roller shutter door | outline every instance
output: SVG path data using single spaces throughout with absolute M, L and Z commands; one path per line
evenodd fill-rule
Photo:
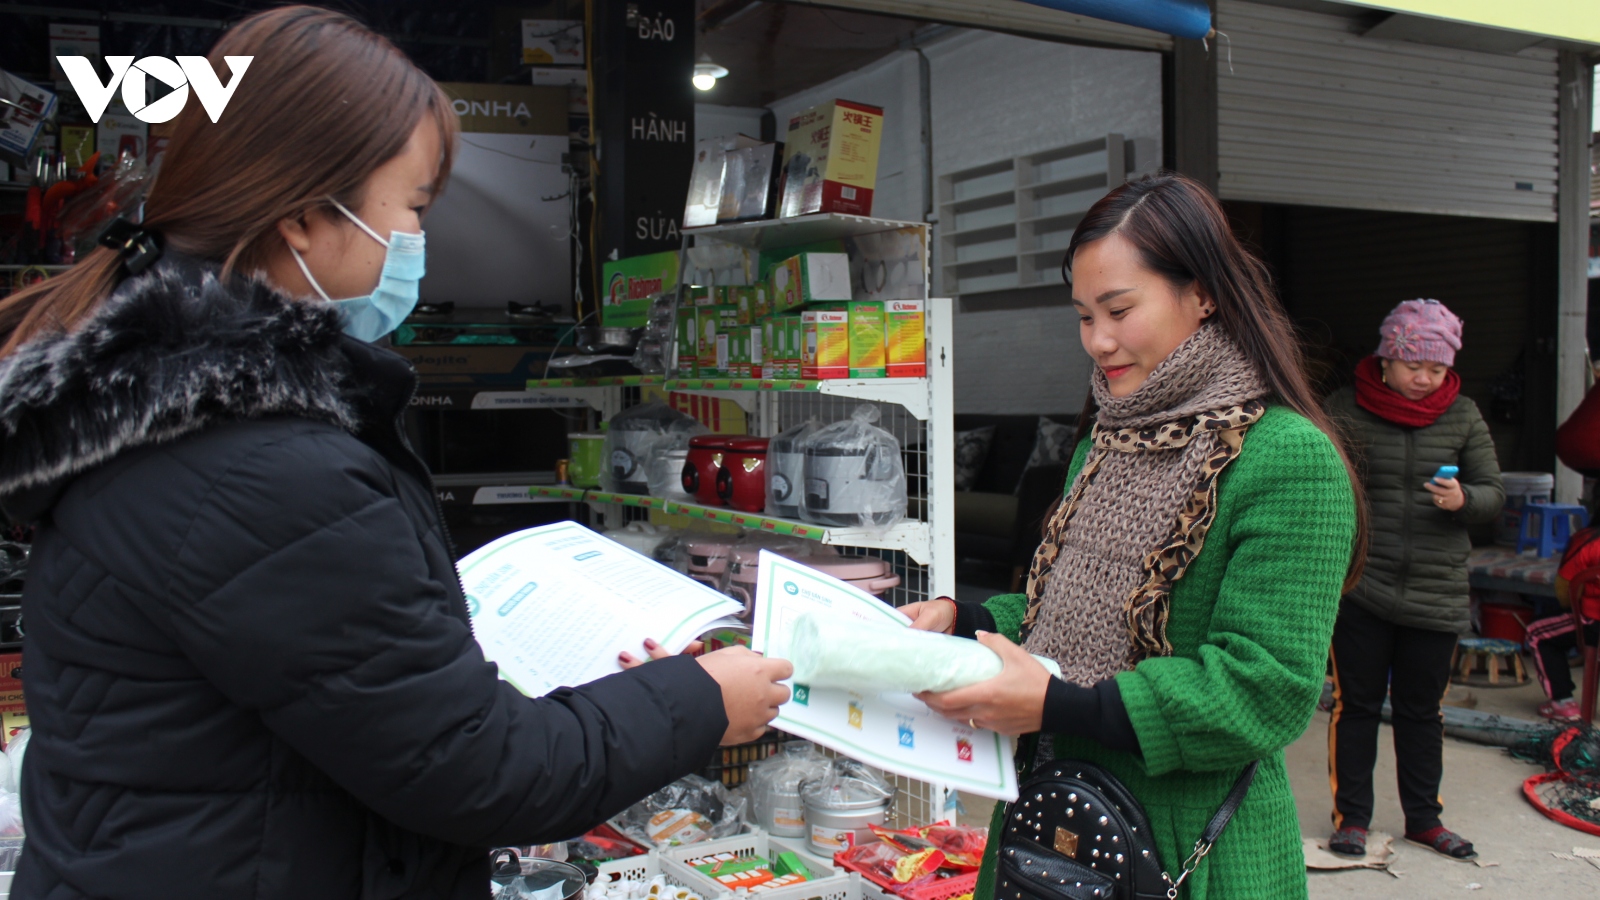
M 1219 45 L 1218 106 L 1219 194 L 1228 199 L 1302 205 L 1462 215 L 1551 222 L 1556 219 L 1558 78 L 1556 50 L 1537 47 L 1508 55 L 1362 37 L 1358 14 L 1338 15 L 1222 0 L 1216 22 L 1230 40 Z
M 1013 0 L 789 0 L 807 5 L 831 7 L 992 30 L 1044 36 L 1109 46 L 1149 50 L 1171 51 L 1173 44 L 1172 36 L 1149 30 L 1067 13 Z

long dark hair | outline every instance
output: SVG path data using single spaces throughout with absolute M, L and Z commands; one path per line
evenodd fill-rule
M 276 223 L 318 209 L 331 210 L 330 195 L 351 209 L 360 205 L 360 192 L 371 171 L 399 154 L 424 116 L 431 116 L 441 135 L 442 160 L 434 186 L 435 197 L 449 176 L 459 126 L 448 97 L 440 87 L 389 41 L 343 13 L 307 6 L 286 6 L 251 15 L 224 33 L 208 56 L 219 77 L 234 77 L 225 56 L 254 56 L 223 116 L 213 123 L 200 103 L 191 100 L 177 117 L 162 166 L 146 200 L 143 225 L 160 233 L 172 249 L 223 265 L 223 271 L 255 275 L 283 242 Z M 111 250 L 97 247 L 67 272 L 0 300 L 0 359 L 42 332 L 71 330 L 94 312 L 121 280 L 121 259 Z
M 1278 302 L 1270 273 L 1262 261 L 1238 242 L 1218 201 L 1204 186 L 1186 176 L 1164 172 L 1134 180 L 1111 191 L 1091 207 L 1074 232 L 1062 266 L 1068 281 L 1075 252 L 1083 245 L 1116 233 L 1139 249 L 1143 264 L 1180 289 L 1194 284 L 1216 304 L 1216 321 L 1254 364 L 1277 400 L 1311 421 L 1332 440 L 1348 472 L 1356 503 L 1357 531 L 1345 591 L 1355 587 L 1364 568 L 1368 539 L 1366 494 L 1355 469 L 1346 438 L 1327 415 L 1306 374 L 1302 348 L 1289 317 Z M 1091 424 L 1096 410 L 1091 392 L 1080 427 Z

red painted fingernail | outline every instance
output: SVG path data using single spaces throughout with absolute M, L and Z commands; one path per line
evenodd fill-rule
M 629 654 L 625 652 L 619 654 L 619 660 L 624 663 L 628 663 L 633 661 L 633 657 Z
M 658 649 L 659 645 L 654 639 L 647 639 L 643 642 L 645 647 L 650 650 Z

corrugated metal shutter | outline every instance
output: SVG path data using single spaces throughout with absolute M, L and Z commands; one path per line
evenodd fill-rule
M 1171 35 L 1067 13 L 1013 0 L 787 0 L 815 6 L 823 6 L 911 18 L 992 30 L 1041 35 L 1117 47 L 1169 51 L 1174 44 Z
M 1554 221 L 1557 177 L 1557 52 L 1534 47 L 1512 56 L 1361 37 L 1357 18 L 1225 0 L 1218 11 L 1218 28 L 1231 40 L 1218 43 L 1219 191 L 1224 198 L 1278 203 Z

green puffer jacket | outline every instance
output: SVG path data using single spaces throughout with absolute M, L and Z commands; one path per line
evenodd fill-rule
M 1432 426 L 1410 428 L 1391 423 L 1358 406 L 1353 386 L 1335 392 L 1327 399 L 1328 412 L 1343 425 L 1354 442 L 1370 508 L 1370 544 L 1364 578 L 1348 598 L 1376 616 L 1398 625 L 1454 633 L 1465 633 L 1470 626 L 1467 557 L 1471 546 L 1467 526 L 1491 521 L 1504 506 L 1504 491 L 1495 449 L 1488 427 L 1473 400 L 1461 395 Z M 1424 486 L 1441 465 L 1456 465 L 1467 503 L 1455 514 L 1440 510 Z
M 1202 550 L 1173 589 L 1167 635 L 1173 647 L 1172 656 L 1147 659 L 1115 678 L 1140 746 L 1138 754 L 1110 749 L 1092 739 L 1057 736 L 1055 758 L 1092 761 L 1114 774 L 1144 806 L 1161 859 L 1174 877 L 1246 764 L 1262 761 L 1254 783 L 1228 829 L 1182 890 L 1186 900 L 1292 900 L 1308 895 L 1297 811 L 1285 767 L 1283 749 L 1305 732 L 1321 692 L 1330 641 L 1355 536 L 1355 505 L 1350 480 L 1331 440 L 1306 419 L 1286 407 L 1273 406 L 1246 434 L 1241 453 L 1219 478 L 1215 519 Z M 1027 602 L 1026 595 L 1012 594 L 986 601 L 999 633 L 1017 641 Z M 976 894 L 978 900 L 995 898 L 995 857 L 1006 805 L 999 804 Z M 1069 473 L 1069 486 L 1086 461 L 1088 442 L 1078 446 Z

